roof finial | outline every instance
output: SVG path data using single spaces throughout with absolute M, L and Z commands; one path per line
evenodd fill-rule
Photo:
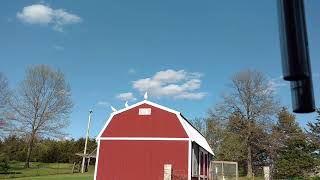
M 116 110 L 118 109 L 116 109 L 112 106 L 111 105 L 111 110 L 114 112 L 118 111 Z
M 148 94 L 149 93 L 145 92 L 144 97 L 145 100 L 149 99 L 148 98 Z
M 125 102 L 125 107 L 126 107 L 130 106 L 128 105 L 128 101 Z

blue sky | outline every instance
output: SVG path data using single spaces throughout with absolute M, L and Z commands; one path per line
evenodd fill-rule
M 270 80 L 277 86 L 277 95 L 283 105 L 291 107 L 291 98 L 288 84 L 280 79 L 281 73 L 280 54 L 276 6 L 276 0 L 264 0 L 222 1 L 204 0 L 200 1 L 188 0 L 164 0 L 154 1 L 142 0 L 138 1 L 112 0 L 90 2 L 82 0 L 74 1 L 16 1 L 8 0 L 1 2 L 0 11 L 0 69 L 8 78 L 13 89 L 23 79 L 26 68 L 38 64 L 48 64 L 63 71 L 72 89 L 72 97 L 75 105 L 70 118 L 71 124 L 67 129 L 71 137 L 77 138 L 85 135 L 88 111 L 92 107 L 94 111 L 91 136 L 96 136 L 104 124 L 111 111 L 110 104 L 119 109 L 124 107 L 124 103 L 121 99 L 136 98 L 135 102 L 129 100 L 129 104 L 142 100 L 143 92 L 146 84 L 154 83 L 154 91 L 159 85 L 161 90 L 154 93 L 150 100 L 182 112 L 188 119 L 205 116 L 207 109 L 221 100 L 220 95 L 226 88 L 230 77 L 236 72 L 247 69 L 256 69 L 265 73 Z M 317 103 L 319 98 L 320 32 L 320 0 L 307 0 L 305 4 L 309 39 L 311 62 L 313 66 L 315 95 Z M 299 122 L 303 126 L 314 118 L 314 114 L 298 115 Z M 178 84 L 164 88 L 164 81 L 167 85 Z M 174 82 L 167 82 L 171 78 L 176 78 Z

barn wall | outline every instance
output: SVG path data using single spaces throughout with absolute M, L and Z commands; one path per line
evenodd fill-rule
M 163 172 L 164 164 L 172 164 L 173 172 L 173 180 L 178 180 L 187 179 L 188 171 L 188 141 L 132 141 L 124 140 L 120 141 L 112 140 L 100 140 L 100 146 L 96 180 L 124 180 L 128 179 L 143 180 L 163 180 Z
M 120 113 L 115 115 L 111 120 L 107 128 L 103 132 L 101 137 L 165 137 L 184 138 L 188 137 L 176 114 L 172 113 L 156 107 L 152 106 L 148 104 L 144 104 Z M 139 108 L 151 108 L 151 115 L 147 115 L 145 116 L 139 115 Z

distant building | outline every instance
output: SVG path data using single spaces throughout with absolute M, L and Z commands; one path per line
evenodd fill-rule
M 172 180 L 184 179 L 189 180 L 209 180 L 209 174 L 210 162 L 213 157 L 213 153 L 205 138 L 178 112 L 168 108 L 146 100 L 145 100 L 120 110 L 113 112 L 100 133 L 97 138 L 98 146 L 95 174 L 95 180 L 164 180 L 164 166 L 172 168 L 171 174 Z

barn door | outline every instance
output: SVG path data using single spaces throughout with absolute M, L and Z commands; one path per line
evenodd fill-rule
M 209 160 L 208 156 L 208 152 L 204 151 L 206 150 L 200 149 L 199 154 L 200 163 L 199 164 L 200 174 L 199 179 L 202 180 L 208 180 L 209 174 L 209 166 L 208 164 Z

